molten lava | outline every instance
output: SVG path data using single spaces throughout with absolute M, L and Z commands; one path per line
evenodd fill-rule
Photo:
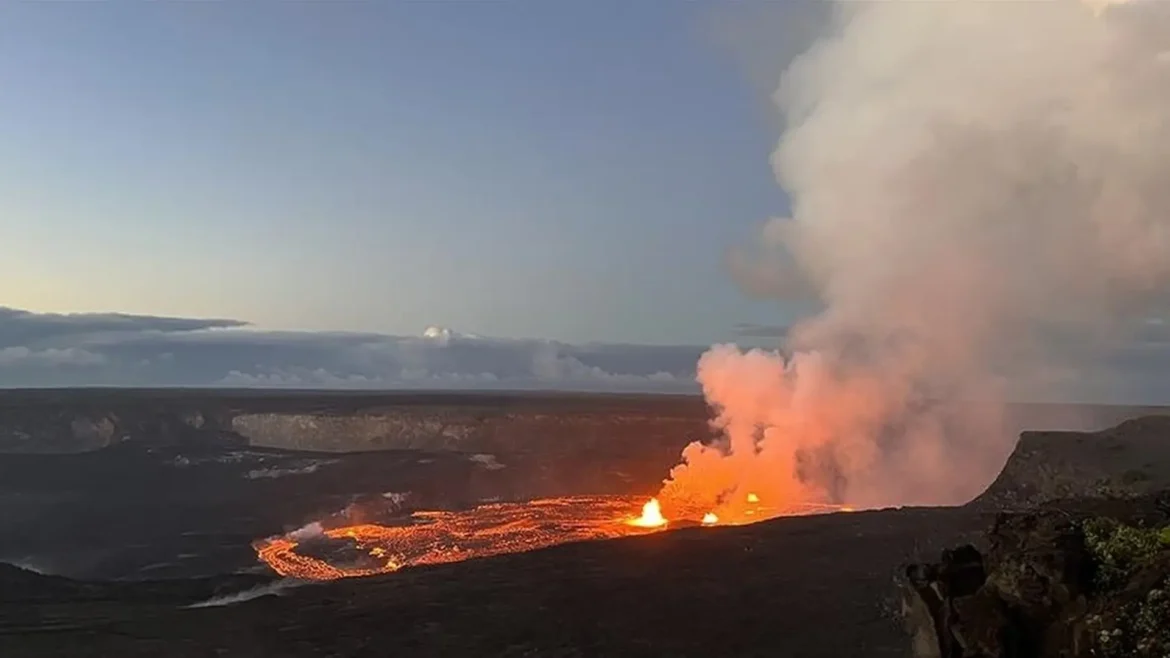
M 314 534 L 303 530 L 255 542 L 258 558 L 282 575 L 307 580 L 327 580 L 392 572 L 408 566 L 445 563 L 509 553 L 524 552 L 575 541 L 610 539 L 659 532 L 670 524 L 657 497 L 639 506 L 641 499 L 624 496 L 577 496 L 520 502 L 487 504 L 463 511 L 418 511 L 394 525 L 362 524 L 320 530 Z M 681 514 L 675 518 L 681 522 L 705 526 L 749 524 L 781 516 L 791 516 L 852 510 L 840 505 L 769 505 L 752 493 L 734 505 L 692 516 Z
M 660 503 L 656 498 L 653 498 L 643 505 L 641 516 L 628 521 L 629 525 L 646 528 L 657 528 L 667 526 L 667 521 L 662 515 Z
M 486 504 L 464 511 L 418 511 L 399 525 L 362 524 L 329 529 L 314 537 L 306 538 L 299 532 L 258 541 L 254 546 L 260 559 L 281 575 L 309 580 L 326 580 L 391 572 L 407 566 L 445 563 L 509 553 L 523 552 L 575 541 L 607 539 L 651 533 L 665 528 L 666 522 L 655 500 L 643 505 L 641 516 L 633 516 L 642 499 L 627 497 L 579 496 L 536 500 L 527 502 Z

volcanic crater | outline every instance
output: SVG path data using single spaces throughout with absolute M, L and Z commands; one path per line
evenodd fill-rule
M 0 654 L 18 656 L 371 656 L 403 651 L 415 656 L 573 656 L 848 655 L 864 644 L 873 656 L 904 655 L 907 647 L 892 577 L 905 561 L 933 557 L 942 546 L 977 538 L 992 512 L 1069 496 L 1112 496 L 1155 489 L 1166 482 L 1170 464 L 1156 439 L 1170 430 L 1160 418 L 1132 421 L 1097 435 L 1071 431 L 1103 429 L 1162 409 L 1031 406 L 1014 408 L 1015 429 L 1064 431 L 1026 433 L 1001 476 L 978 501 L 960 508 L 881 510 L 837 515 L 755 499 L 762 523 L 659 518 L 646 506 L 685 444 L 711 434 L 700 398 L 637 396 L 366 396 L 82 391 L 1 395 L 1 435 L 47 439 L 14 438 L 0 457 L 0 511 L 18 531 L 0 536 L 0 577 Z M 283 447 L 289 437 L 239 433 L 234 418 L 263 416 L 282 431 L 300 426 L 296 451 Z M 317 451 L 303 449 L 319 427 L 360 427 L 356 418 L 370 425 L 352 441 L 330 434 Z M 94 445 L 94 435 L 79 418 L 112 429 L 104 445 Z M 409 447 L 376 433 L 408 426 Z

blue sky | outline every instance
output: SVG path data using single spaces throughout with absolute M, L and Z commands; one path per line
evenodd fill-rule
M 744 10 L 725 3 L 500 0 L 476 2 L 156 3 L 5 3 L 0 10 L 0 213 L 7 253 L 0 263 L 0 304 L 40 312 L 113 312 L 241 319 L 262 328 L 418 334 L 429 323 L 496 337 L 696 345 L 735 338 L 735 324 L 785 322 L 783 308 L 744 299 L 722 267 L 724 249 L 747 238 L 756 223 L 786 210 L 767 161 L 777 135 L 766 103 L 767 77 L 728 47 L 726 27 Z

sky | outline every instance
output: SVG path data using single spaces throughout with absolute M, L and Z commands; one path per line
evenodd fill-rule
M 773 325 L 791 321 L 793 310 L 746 298 L 728 277 L 723 256 L 764 220 L 787 210 L 768 161 L 778 133 L 767 100 L 782 62 L 759 55 L 760 36 L 793 32 L 763 29 L 761 8 L 725 3 L 485 0 L 440 2 L 0 3 L 0 209 L 6 253 L 0 261 L 0 305 L 35 313 L 123 313 L 180 318 L 225 318 L 267 331 L 320 331 L 417 337 L 429 324 L 493 338 L 617 344 L 700 345 L 737 338 L 742 323 Z M 790 44 L 770 37 L 767 47 L 784 49 Z
M 316 388 L 538 388 L 696 392 L 695 362 L 713 342 L 774 346 L 806 308 L 751 299 L 751 272 L 738 272 L 728 251 L 750 243 L 764 221 L 790 210 L 769 163 L 782 127 L 771 99 L 786 63 L 820 35 L 825 2 L 438 0 L 391 2 L 0 3 L 0 310 L 0 386 L 250 386 Z M 1159 329 L 1119 352 L 1089 381 L 1069 374 L 1077 389 L 1053 392 L 1062 399 L 1139 401 L 1170 396 L 1170 335 Z

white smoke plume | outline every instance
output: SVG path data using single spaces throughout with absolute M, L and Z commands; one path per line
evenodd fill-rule
M 287 590 L 309 584 L 308 582 L 289 578 L 286 578 L 260 585 L 234 593 L 217 596 L 186 606 L 190 608 L 200 608 L 228 606 L 267 596 L 281 596 Z
M 792 198 L 792 218 L 770 220 L 758 245 L 734 261 L 758 295 L 813 291 L 824 312 L 794 327 L 780 352 L 741 351 L 733 346 L 715 346 L 700 360 L 698 377 L 726 435 L 719 445 L 690 445 L 662 491 L 663 507 L 717 509 L 722 519 L 748 491 L 778 501 L 827 501 L 862 505 L 959 503 L 972 498 L 992 479 L 1013 445 L 999 424 L 1006 383 L 1028 382 L 1087 355 L 1085 350 L 1123 335 L 1134 320 L 1162 303 L 1170 267 L 1170 3 L 976 2 L 975 1 L 839 3 L 828 32 L 788 67 L 774 98 L 785 119 L 785 131 L 771 159 L 779 182 Z

